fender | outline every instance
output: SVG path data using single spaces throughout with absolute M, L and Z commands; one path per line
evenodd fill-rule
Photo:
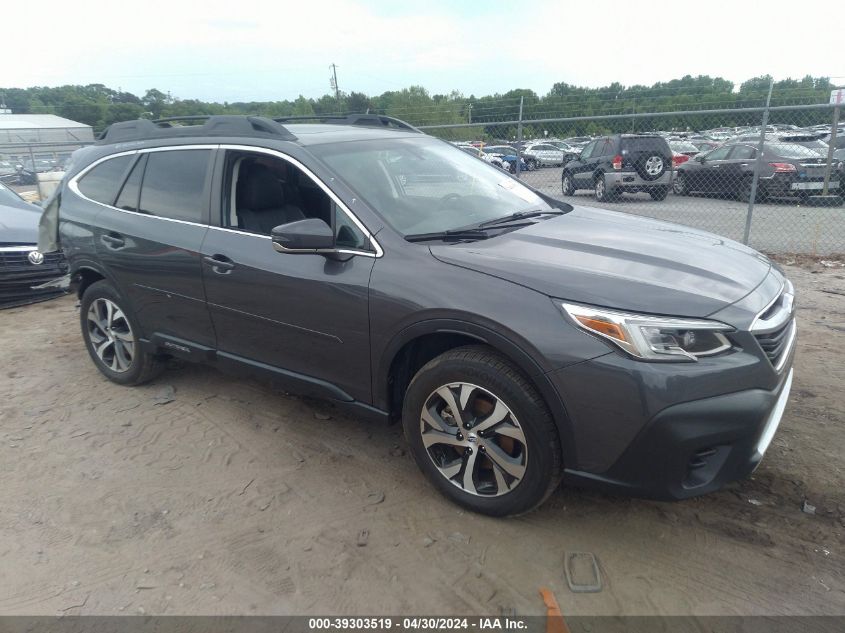
M 396 334 L 385 347 L 378 363 L 374 370 L 374 406 L 385 411 L 389 405 L 388 378 L 392 362 L 400 350 L 409 342 L 424 335 L 437 333 L 458 334 L 473 338 L 497 350 L 513 362 L 535 385 L 549 408 L 558 429 L 565 464 L 576 464 L 575 442 L 570 419 L 562 400 L 541 366 L 528 352 L 504 335 L 485 326 L 457 319 L 439 318 L 416 322 L 408 326 Z

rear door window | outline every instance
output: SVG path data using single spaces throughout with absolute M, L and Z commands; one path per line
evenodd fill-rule
M 205 222 L 205 211 L 208 206 L 207 183 L 209 175 L 210 150 L 169 150 L 149 153 L 140 196 L 140 212 L 166 218 L 201 223 Z
M 134 158 L 131 154 L 106 160 L 96 166 L 78 181 L 79 191 L 86 197 L 97 202 L 108 205 L 113 205 L 127 170 Z
M 735 147 L 731 155 L 731 159 L 740 159 L 745 160 L 755 158 L 756 152 L 752 147 L 745 145 L 741 145 Z
M 726 159 L 732 147 L 728 146 L 729 147 L 722 147 L 712 151 L 705 156 L 708 161 L 722 160 Z

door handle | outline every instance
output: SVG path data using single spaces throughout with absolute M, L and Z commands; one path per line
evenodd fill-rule
M 125 245 L 125 241 L 123 237 L 115 233 L 109 233 L 101 236 L 101 242 L 107 247 L 113 249 L 117 249 L 121 248 Z
M 203 256 L 204 261 L 211 266 L 213 271 L 218 274 L 228 274 L 235 266 L 234 262 L 223 255 Z

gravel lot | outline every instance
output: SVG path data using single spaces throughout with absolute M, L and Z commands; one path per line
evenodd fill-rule
M 519 615 L 544 614 L 537 588 L 548 585 L 555 592 L 565 614 L 845 614 L 845 403 L 842 352 L 845 341 L 845 268 L 807 264 L 786 268 L 798 288 L 800 328 L 794 394 L 769 453 L 754 477 L 704 498 L 665 504 L 561 488 L 541 510 L 517 519 L 497 520 L 465 513 L 440 497 L 425 481 L 406 452 L 399 428 L 377 426 L 339 414 L 328 405 L 274 393 L 260 384 L 227 376 L 207 367 L 174 367 L 151 385 L 128 389 L 106 382 L 83 351 L 74 297 L 0 312 L 0 474 L 0 614 L 391 614 L 412 613 L 481 614 L 514 608 Z M 598 594 L 572 594 L 562 574 L 566 551 L 589 551 L 599 559 L 606 587 Z M 813 514 L 801 510 L 805 501 L 816 508 Z
M 561 194 L 561 168 L 543 168 L 536 171 L 523 173 L 521 177 L 524 181 L 546 193 L 574 204 L 596 206 L 677 223 L 713 232 L 739 241 L 743 239 L 748 204 L 723 197 L 687 196 L 676 196 L 672 193 L 663 201 L 654 201 L 647 193 L 625 194 L 616 202 L 597 203 L 591 191 L 579 190 L 575 197 L 563 198 Z M 758 250 L 769 253 L 800 253 L 826 255 L 845 252 L 845 207 L 826 208 L 801 205 L 794 201 L 782 201 L 755 204 L 749 244 Z

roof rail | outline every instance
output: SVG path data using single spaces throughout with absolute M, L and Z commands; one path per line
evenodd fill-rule
M 296 137 L 276 121 L 265 117 L 234 115 L 192 115 L 194 116 L 170 117 L 156 120 L 140 119 L 115 123 L 107 127 L 97 139 L 102 144 L 142 140 L 204 136 L 239 136 L 272 137 L 283 140 L 296 140 Z M 171 125 L 181 121 L 206 121 L 200 125 Z
M 408 123 L 397 118 L 384 115 L 374 114 L 353 113 L 345 115 L 304 115 L 280 117 L 272 118 L 276 123 L 314 121 L 333 124 L 348 125 L 354 125 L 376 127 L 390 127 L 407 130 L 422 134 L 422 131 Z

